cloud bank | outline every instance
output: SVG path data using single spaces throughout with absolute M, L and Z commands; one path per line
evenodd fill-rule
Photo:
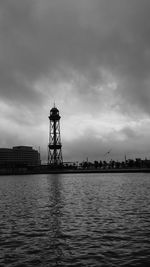
M 0 89 L 1 131 L 0 146 L 10 146 L 20 144 L 29 144 L 37 147 L 41 146 L 42 156 L 46 159 L 47 153 L 48 131 L 48 113 L 55 100 L 62 116 L 61 126 L 64 154 L 65 159 L 81 159 L 88 156 L 92 158 L 102 158 L 107 149 L 113 147 L 111 156 L 120 157 L 125 153 L 135 156 L 139 155 L 148 156 L 150 151 L 150 147 L 148 138 L 150 129 L 150 121 L 149 117 L 150 109 L 150 80 L 149 76 L 150 68 L 150 35 L 149 24 L 150 4 L 149 0 L 127 0 L 123 1 L 117 0 L 51 0 L 12 0 L 5 0 L 0 2 Z

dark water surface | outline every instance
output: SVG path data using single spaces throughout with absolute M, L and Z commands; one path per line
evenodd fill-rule
M 108 266 L 143 266 L 150 263 L 150 174 L 135 173 L 137 174 L 76 174 L 42 175 L 16 176 L 0 176 L 0 266 L 6 266 L 10 267 L 19 266 Z

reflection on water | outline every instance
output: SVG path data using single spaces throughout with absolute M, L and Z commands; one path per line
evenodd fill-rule
M 149 174 L 76 174 L 60 175 L 4 176 L 0 176 L 0 244 L 1 248 L 0 259 L 0 266 L 89 266 L 141 266 L 150 262 L 149 250 L 150 246 L 150 242 L 149 238 L 150 232 L 150 181 Z
M 49 206 L 49 210 L 50 218 L 49 222 L 51 231 L 51 233 L 49 241 L 51 243 L 49 243 L 51 251 L 51 253 L 53 256 L 56 262 L 56 265 L 58 265 L 61 260 L 63 253 L 63 251 L 61 247 L 61 219 L 62 213 L 61 209 L 63 204 L 61 200 L 61 180 L 59 176 L 60 175 L 54 175 L 51 177 L 52 178 L 47 180 L 49 188 L 50 188 L 49 201 L 48 200 Z
M 49 176 L 47 180 L 47 181 L 49 189 L 49 201 L 48 199 L 49 207 L 49 222 L 51 233 L 50 237 L 49 242 L 51 253 L 54 258 L 56 266 L 57 266 L 61 263 L 63 258 L 65 257 L 64 252 L 64 248 L 69 251 L 69 246 L 67 246 L 67 242 L 65 237 L 63 234 L 62 224 L 63 212 L 63 208 L 64 204 L 63 199 L 61 192 L 62 188 L 61 187 L 62 183 L 61 176 L 59 175 L 53 175 L 49 180 Z

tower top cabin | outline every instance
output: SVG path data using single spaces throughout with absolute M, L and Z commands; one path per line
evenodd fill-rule
M 50 111 L 50 114 L 49 119 L 53 121 L 61 120 L 59 119 L 61 118 L 59 114 L 59 110 L 54 106 Z

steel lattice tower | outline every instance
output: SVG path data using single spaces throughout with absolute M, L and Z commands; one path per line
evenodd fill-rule
M 62 147 L 60 133 L 60 118 L 61 118 L 59 114 L 59 110 L 55 106 L 50 110 L 50 114 L 49 118 L 50 122 L 49 139 L 48 150 L 48 164 L 52 165 L 53 166 L 59 166 L 63 164 L 62 151 Z

